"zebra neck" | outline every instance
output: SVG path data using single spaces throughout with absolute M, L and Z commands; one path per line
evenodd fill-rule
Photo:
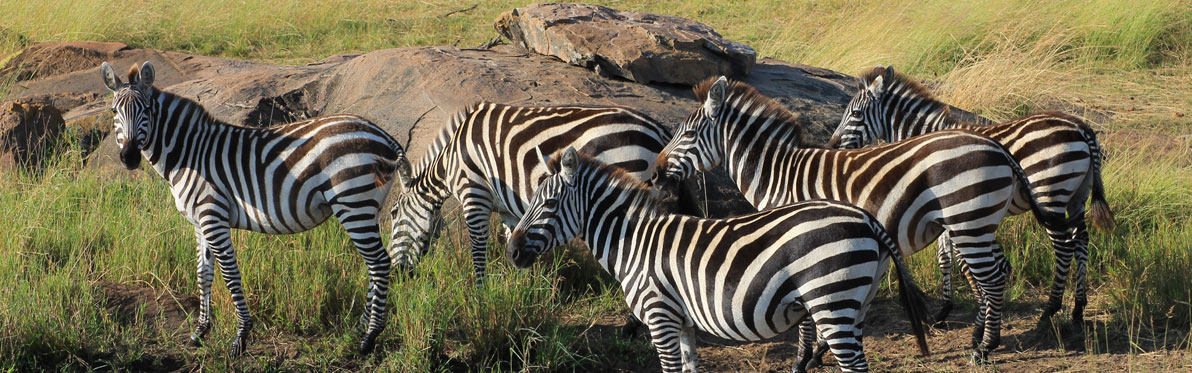
M 890 124 L 889 128 L 886 128 L 888 141 L 894 142 L 921 135 L 953 127 L 957 124 L 951 117 L 949 106 L 931 97 L 925 97 L 914 95 L 898 96 L 892 101 L 883 105 L 893 105 L 898 109 L 884 122 Z
M 652 227 L 657 227 L 668 220 L 679 216 L 659 213 L 657 203 L 650 194 L 649 189 L 611 185 L 607 185 L 599 190 L 589 190 L 591 198 L 587 223 L 583 228 L 584 238 L 597 261 L 609 273 L 622 283 L 644 265 L 644 261 L 651 257 L 650 252 L 658 245 L 651 240 Z M 599 207 L 603 211 L 596 211 L 590 207 Z
M 723 156 L 721 163 L 727 174 L 737 185 L 748 201 L 759 207 L 767 203 L 764 199 L 766 193 L 760 193 L 767 183 L 767 178 L 771 177 L 771 171 L 783 166 L 784 162 L 796 156 L 803 147 L 801 134 L 795 124 L 782 121 L 772 117 L 741 118 L 742 123 L 725 126 L 721 143 Z M 731 118 L 737 114 L 733 113 Z
M 219 147 L 212 146 L 212 142 L 224 137 L 252 131 L 251 129 L 233 126 L 217 121 L 197 102 L 174 94 L 155 89 L 151 102 L 151 121 L 152 129 L 147 144 L 143 144 L 142 152 L 146 159 L 157 173 L 168 180 L 172 180 L 178 170 L 199 170 L 204 169 L 202 162 L 212 157 L 208 153 Z

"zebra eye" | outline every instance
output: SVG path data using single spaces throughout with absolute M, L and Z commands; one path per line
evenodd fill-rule
M 696 136 L 697 132 L 696 130 L 692 129 L 691 129 L 683 132 L 682 136 L 688 137 L 692 137 Z

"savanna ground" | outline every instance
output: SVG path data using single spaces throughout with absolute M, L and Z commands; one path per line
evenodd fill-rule
M 615 331 L 627 311 L 616 287 L 578 246 L 556 251 L 551 260 L 525 272 L 506 265 L 496 241 L 487 287 L 473 287 L 461 229 L 449 229 L 413 278 L 397 277 L 390 300 L 390 321 L 375 355 L 357 356 L 355 328 L 366 282 L 362 263 L 336 222 L 300 235 L 276 236 L 239 232 L 234 236 L 251 308 L 258 320 L 247 356 L 225 358 L 235 319 L 228 291 L 215 281 L 215 327 L 202 348 L 184 346 L 196 308 L 193 229 L 174 211 L 165 183 L 150 177 L 112 177 L 83 166 L 76 151 L 65 151 L 51 168 L 39 175 L 5 173 L 0 183 L 0 370 L 395 370 L 399 371 L 518 370 L 657 370 L 657 362 L 646 337 L 620 338 Z M 1106 151 L 1105 182 L 1119 224 L 1110 232 L 1093 231 L 1090 264 L 1091 303 L 1083 326 L 1072 327 L 1063 313 L 1053 323 L 1035 324 L 1051 277 L 1052 251 L 1030 217 L 1016 217 L 998 233 L 1014 266 L 1008 324 L 992 370 L 1021 371 L 1090 370 L 1192 370 L 1192 285 L 1192 68 L 1192 3 L 1182 1 L 1099 0 L 1040 2 L 1012 1 L 730 1 L 598 1 L 616 8 L 674 14 L 708 23 L 728 38 L 750 44 L 761 55 L 853 73 L 877 64 L 888 64 L 927 81 L 943 100 L 999 121 L 1036 110 L 1057 109 L 1083 114 L 1099 131 Z M 490 23 L 498 13 L 525 4 L 502 1 L 341 1 L 298 2 L 45 0 L 0 2 L 0 56 L 38 42 L 81 40 L 120 41 L 131 45 L 226 57 L 298 64 L 335 54 L 424 45 L 479 45 L 495 36 Z M 883 291 L 867 328 L 866 348 L 876 369 L 902 371 L 965 371 L 973 300 L 964 290 L 949 324 L 929 337 L 934 354 L 924 358 L 915 354 L 900 310 Z M 793 360 L 793 346 L 783 341 L 744 345 L 701 337 L 702 366 L 711 370 L 785 371 Z M 916 278 L 929 292 L 939 288 L 932 254 L 912 257 Z

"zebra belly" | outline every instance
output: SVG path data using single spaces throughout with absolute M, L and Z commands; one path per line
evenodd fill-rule
M 304 232 L 320 225 L 332 216 L 332 209 L 320 196 L 316 196 L 314 200 L 310 201 L 307 206 L 297 206 L 283 210 L 291 210 L 287 213 L 267 213 L 278 208 L 277 206 L 256 206 L 241 204 L 233 207 L 230 215 L 234 217 L 230 222 L 231 228 L 242 229 L 271 234 L 290 234 Z

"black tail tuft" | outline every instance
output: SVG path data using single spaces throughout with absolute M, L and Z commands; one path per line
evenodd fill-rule
M 880 244 L 886 248 L 893 261 L 899 285 L 900 302 L 911 324 L 912 331 L 916 338 L 922 356 L 929 356 L 930 352 L 926 338 L 926 330 L 930 320 L 927 308 L 927 297 L 914 281 L 905 264 L 901 252 L 882 226 L 873 219 L 871 225 L 879 238 Z

